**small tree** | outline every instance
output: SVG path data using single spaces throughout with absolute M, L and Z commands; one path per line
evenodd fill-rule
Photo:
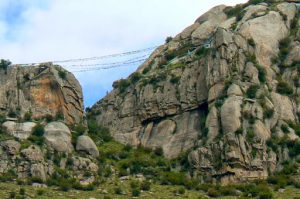
M 11 61 L 2 59 L 0 61 L 0 69 L 7 71 L 8 67 L 11 65 Z
M 168 36 L 165 41 L 166 44 L 173 40 L 174 39 L 170 36 Z

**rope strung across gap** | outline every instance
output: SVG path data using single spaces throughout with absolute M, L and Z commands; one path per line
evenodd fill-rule
M 141 63 L 147 60 L 148 59 L 142 59 L 138 60 L 130 62 L 120 64 L 116 65 L 112 65 L 104 67 L 99 67 L 87 68 L 76 70 L 70 70 L 73 72 L 85 72 L 99 70 L 105 70 L 109 69 L 116 68 L 128 65 L 133 64 Z
M 63 60 L 51 61 L 47 61 L 47 62 L 51 62 L 55 64 L 67 63 L 71 62 L 75 62 L 92 61 L 104 59 L 116 57 L 120 57 L 125 56 L 132 55 L 140 53 L 149 51 L 154 49 L 158 47 L 159 46 L 154 46 L 152 47 L 146 48 L 144 49 L 131 51 L 120 53 L 113 54 L 101 56 L 86 58 L 73 59 Z M 46 63 L 46 62 L 40 62 L 36 63 L 32 63 L 18 64 L 15 65 L 27 66 L 31 65 L 35 65 L 39 64 Z
M 67 68 L 70 67 L 83 67 L 100 66 L 109 66 L 114 65 L 127 64 L 136 63 L 133 61 L 139 60 L 137 61 L 142 60 L 142 58 L 148 57 L 149 56 L 149 52 L 148 54 L 141 56 L 137 57 L 127 60 L 118 62 L 104 63 L 87 64 L 76 64 L 63 66 Z

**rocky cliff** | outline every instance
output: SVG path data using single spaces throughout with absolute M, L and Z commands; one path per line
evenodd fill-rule
M 4 181 L 20 179 L 20 181 L 44 183 L 47 181 L 49 185 L 57 185 L 68 180 L 81 186 L 88 185 L 94 182 L 97 176 L 98 168 L 96 158 L 100 155 L 97 147 L 91 138 L 87 135 L 86 123 L 84 119 L 83 100 L 81 87 L 73 75 L 59 66 L 48 63 L 35 66 L 10 66 L 8 61 L 1 60 L 0 65 L 0 80 L 1 84 L 0 95 L 0 109 L 1 113 L 0 120 L 1 124 L 0 129 L 0 180 Z
M 25 67 L 17 66 L 13 66 L 0 70 L 0 82 L 1 86 L 0 93 L 0 111 L 4 114 L 13 117 L 23 118 L 26 115 L 36 119 L 51 116 L 54 118 L 57 116 L 63 117 L 66 123 L 71 124 L 80 123 L 83 119 L 83 99 L 81 87 L 79 83 L 72 74 L 66 71 L 59 66 L 55 66 L 50 63 L 37 66 L 31 66 Z
M 166 157 L 174 158 L 186 152 L 191 166 L 190 175 L 203 181 L 218 182 L 225 184 L 232 182 L 241 182 L 256 179 L 265 179 L 269 174 L 282 169 L 282 163 L 288 160 L 293 161 L 299 157 L 299 137 L 300 133 L 299 118 L 300 109 L 299 98 L 300 47 L 299 18 L 298 9 L 295 4 L 283 2 L 271 2 L 239 5 L 235 7 L 227 7 L 223 5 L 215 7 L 197 19 L 195 23 L 184 30 L 173 39 L 169 38 L 165 44 L 156 49 L 146 62 L 139 67 L 137 71 L 127 78 L 115 82 L 113 91 L 93 106 L 89 114 L 94 115 L 99 124 L 109 128 L 114 138 L 121 142 L 153 148 L 162 148 Z

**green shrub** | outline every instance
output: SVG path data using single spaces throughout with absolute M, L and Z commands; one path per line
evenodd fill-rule
M 246 93 L 246 94 L 248 98 L 252 98 L 252 99 L 256 97 L 256 94 L 259 88 L 259 85 L 251 85 L 248 89 Z
M 279 47 L 280 51 L 279 53 L 279 57 L 282 63 L 284 61 L 290 50 L 289 47 L 291 43 L 291 39 L 288 37 L 283 39 L 279 42 Z
M 17 175 L 15 171 L 13 170 L 9 170 L 5 173 L 0 175 L 0 182 L 8 182 L 13 180 L 17 178 Z
M 176 52 L 174 50 L 170 50 L 166 52 L 164 56 L 167 61 L 169 61 L 175 58 L 176 56 Z
M 286 133 L 289 133 L 288 125 L 284 124 L 281 125 L 281 129 L 284 133 L 288 134 Z
M 156 147 L 154 150 L 154 154 L 158 156 L 163 156 L 164 152 L 162 147 Z
M 119 81 L 117 85 L 119 85 L 117 87 L 120 91 L 120 93 L 124 93 L 126 90 L 130 85 L 130 81 L 126 79 L 123 79 L 119 80 Z
M 140 186 L 139 182 L 135 180 L 134 180 L 130 182 L 130 187 L 133 189 L 139 188 Z
M 16 198 L 16 194 L 13 190 L 11 193 L 10 191 L 10 195 L 9 198 L 12 199 Z
M 141 184 L 141 190 L 145 191 L 149 191 L 151 187 L 151 183 L 148 181 L 143 181 Z
M 293 89 L 288 83 L 281 80 L 281 82 L 280 80 L 277 86 L 277 92 L 283 95 L 289 95 L 293 94 L 294 90 Z
M 181 78 L 182 77 L 176 76 L 172 76 L 170 80 L 171 83 L 174 84 L 178 84 Z
M 63 112 L 60 111 L 56 113 L 55 120 L 59 121 L 60 120 L 64 120 L 64 116 Z
M 121 187 L 117 186 L 119 187 L 115 187 L 114 189 L 114 193 L 118 195 L 121 195 L 123 193 L 123 189 L 122 191 Z
M 8 117 L 15 118 L 18 116 L 17 112 L 16 111 L 11 109 L 10 111 L 9 109 L 8 116 Z
M 254 42 L 253 38 L 252 38 L 248 39 L 249 46 L 250 45 L 254 47 L 256 46 L 255 41 Z
M 259 199 L 272 199 L 273 198 L 273 194 L 270 192 L 264 192 L 259 194 Z
M 162 173 L 162 184 L 179 185 L 184 185 L 186 178 L 184 173 L 176 172 L 166 172 Z
M 58 74 L 60 78 L 65 80 L 67 76 L 67 72 L 63 70 L 59 70 L 58 73 Z
M 223 186 L 219 187 L 220 194 L 223 196 L 235 196 L 236 194 L 236 189 L 232 186 L 224 186 L 222 187 Z
M 138 188 L 134 188 L 133 190 L 132 188 L 132 195 L 133 197 L 137 197 L 140 196 L 140 192 L 141 193 L 139 189 Z
M 221 195 L 221 194 L 216 188 L 212 187 L 213 188 L 208 189 L 207 194 L 208 196 L 213 197 L 220 197 Z
M 252 141 L 255 137 L 255 134 L 253 130 L 252 129 L 248 129 L 247 132 L 247 133 L 246 137 L 248 141 Z
M 172 41 L 174 39 L 170 36 L 168 36 L 165 41 L 166 44 Z
M 182 187 L 181 186 L 178 190 L 178 193 L 182 195 L 185 193 L 185 189 Z
M 40 196 L 44 195 L 46 191 L 42 189 L 38 189 L 36 194 L 39 196 Z
M 25 189 L 24 188 L 20 188 L 19 193 L 20 195 L 24 196 L 25 194 Z
M 145 68 L 144 69 L 142 72 L 144 74 L 148 73 L 151 69 L 151 67 L 149 66 Z
M 135 72 L 130 76 L 130 80 L 132 84 L 134 84 L 140 80 L 142 76 L 139 72 Z
M 2 123 L 6 121 L 6 116 L 4 114 L 0 114 L 0 123 Z
M 256 64 L 256 68 L 258 69 L 258 77 L 261 83 L 265 83 L 266 81 L 266 72 L 265 68 L 264 68 L 261 66 Z
M 89 134 L 94 141 L 107 142 L 111 141 L 112 140 L 112 136 L 110 134 L 109 129 L 98 125 L 96 121 L 91 119 L 89 121 L 88 119 L 88 124 Z
M 33 112 L 29 111 L 25 113 L 23 119 L 25 121 L 31 121 L 32 119 L 32 113 Z
M 267 182 L 274 185 L 278 185 L 281 188 L 285 188 L 287 185 L 287 177 L 284 175 L 278 175 L 276 176 L 272 176 L 268 177 Z
M 43 136 L 44 134 L 44 126 L 39 123 L 32 129 L 32 135 L 39 136 Z
M 200 57 L 205 57 L 209 52 L 210 50 L 204 47 L 202 47 L 198 49 L 195 51 L 195 54 L 196 56 L 202 58 Z
M 293 129 L 298 136 L 300 136 L 300 124 L 298 123 L 296 123 L 289 121 L 287 122 L 289 126 Z
M 273 117 L 274 113 L 274 110 L 270 108 L 267 109 L 263 111 L 265 112 L 263 114 L 265 119 L 269 119 Z
M 215 103 L 216 108 L 218 108 L 222 107 L 223 103 L 224 103 L 224 99 L 222 98 L 220 98 L 216 100 Z
M 228 18 L 230 18 L 236 16 L 236 17 L 239 16 L 237 20 L 238 21 L 243 17 L 241 16 L 240 16 L 243 10 L 243 7 L 240 5 L 238 5 L 234 7 L 229 7 L 225 8 L 225 10 L 224 11 Z

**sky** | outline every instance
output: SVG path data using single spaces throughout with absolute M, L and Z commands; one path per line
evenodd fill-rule
M 99 56 L 131 51 L 160 45 L 164 43 L 167 36 L 174 36 L 179 33 L 186 27 L 194 23 L 197 18 L 214 6 L 222 4 L 229 5 L 233 5 L 246 2 L 248 0 L 121 0 L 18 0 L 0 0 L 0 58 L 9 59 L 15 64 L 44 62 L 56 60 L 61 60 Z M 106 70 L 101 70 L 85 72 L 74 72 L 83 89 L 85 105 L 87 107 L 92 105 L 106 95 L 112 88 L 112 82 L 121 78 L 125 78 L 137 68 L 139 64 L 132 64 L 125 67 Z M 107 62 L 122 61 L 119 59 L 111 58 L 105 61 Z M 78 64 L 87 64 L 85 63 L 75 63 Z

